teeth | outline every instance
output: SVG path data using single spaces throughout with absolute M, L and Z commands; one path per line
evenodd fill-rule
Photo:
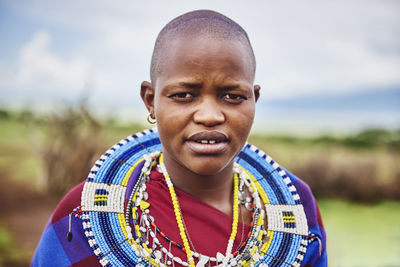
M 218 142 L 215 140 L 198 140 L 200 141 L 195 141 L 202 144 L 214 144 Z

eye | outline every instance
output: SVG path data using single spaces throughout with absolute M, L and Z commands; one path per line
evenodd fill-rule
M 195 96 L 191 93 L 187 92 L 181 92 L 183 93 L 178 93 L 170 95 L 169 98 L 171 98 L 176 101 L 185 102 L 191 101 L 194 97 Z
M 244 100 L 246 100 L 246 97 L 243 96 L 238 94 L 228 93 L 224 95 L 223 94 L 223 99 L 231 103 L 240 103 Z
M 182 98 L 191 98 L 192 96 L 192 94 L 188 93 L 179 93 L 174 95 L 171 97 Z

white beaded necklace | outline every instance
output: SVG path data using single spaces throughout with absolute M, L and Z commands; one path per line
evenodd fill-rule
M 125 215 L 126 223 L 126 230 L 128 234 L 128 239 L 133 243 L 132 247 L 141 262 L 145 258 L 152 257 L 158 266 L 167 266 L 172 264 L 174 267 L 174 262 L 178 263 L 184 266 L 189 266 L 188 262 L 184 261 L 178 257 L 174 256 L 171 252 L 171 242 L 168 250 L 162 246 L 156 235 L 157 231 L 152 229 L 150 222 L 155 220 L 149 213 L 148 207 L 142 209 L 141 205 L 148 197 L 146 190 L 146 182 L 150 181 L 149 175 L 152 168 L 157 163 L 153 159 L 157 158 L 161 152 L 154 152 L 144 156 L 145 162 L 137 182 L 131 194 L 128 204 L 127 211 Z M 234 257 L 228 246 L 229 255 L 224 255 L 218 252 L 215 257 L 211 257 L 192 251 L 193 256 L 199 259 L 197 266 L 204 266 L 207 264 L 222 262 L 222 266 L 235 266 L 245 258 L 247 259 L 257 243 L 257 238 L 261 232 L 265 232 L 262 225 L 257 225 L 253 227 L 247 243 L 242 252 Z M 265 217 L 265 213 L 262 208 L 261 200 L 259 196 L 255 185 L 247 176 L 243 170 L 235 163 L 234 168 L 234 172 L 238 173 L 241 189 L 245 186 L 252 196 L 254 202 L 255 214 L 254 222 L 258 221 L 259 216 Z M 129 215 L 132 205 L 136 208 L 141 208 L 142 214 L 139 225 L 137 222 L 137 215 L 135 215 L 134 223 L 141 233 L 146 234 L 145 238 L 138 234 L 133 238 L 132 230 L 129 224 Z M 244 191 L 240 191 L 239 201 L 249 209 L 250 199 Z M 153 243 L 151 248 L 148 248 L 149 242 L 148 234 L 152 237 Z M 258 261 L 259 259 L 259 252 L 255 252 Z M 136 197 L 134 203 L 131 201 Z M 159 169 L 163 170 L 163 166 Z M 162 260 L 164 253 L 164 260 Z

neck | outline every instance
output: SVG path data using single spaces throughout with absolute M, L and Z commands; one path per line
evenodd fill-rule
M 164 153 L 164 163 L 172 181 L 175 187 L 185 192 L 198 198 L 204 202 L 231 216 L 232 216 L 232 202 L 233 194 L 232 190 L 233 184 L 233 162 L 230 163 L 218 173 L 210 175 L 204 175 L 195 173 L 183 166 L 177 162 L 167 154 Z

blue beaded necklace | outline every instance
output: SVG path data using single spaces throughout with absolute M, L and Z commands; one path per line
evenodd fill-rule
M 98 159 L 91 170 L 85 183 L 81 199 L 82 217 L 82 224 L 89 244 L 102 266 L 150 266 L 152 263 L 143 260 L 145 255 L 141 255 L 133 243 L 129 241 L 130 236 L 127 230 L 127 215 L 125 203 L 140 184 L 140 182 L 145 176 L 141 171 L 145 162 L 144 158 L 150 156 L 152 152 L 161 151 L 161 144 L 156 129 L 150 129 L 132 135 L 122 140 L 108 150 Z M 306 250 L 307 244 L 308 227 L 303 207 L 294 185 L 281 167 L 262 151 L 250 144 L 246 144 L 235 160 L 257 183 L 265 194 L 263 201 L 268 221 L 267 236 L 269 240 L 261 246 L 266 256 L 258 258 L 255 266 L 281 265 L 285 263 L 291 266 L 299 266 Z

